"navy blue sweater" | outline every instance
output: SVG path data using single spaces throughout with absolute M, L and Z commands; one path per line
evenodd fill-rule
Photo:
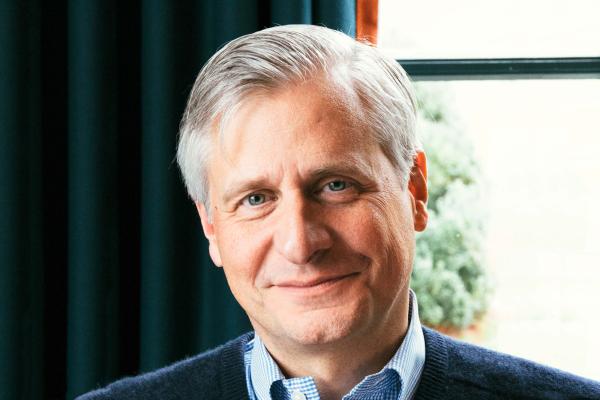
M 426 345 L 426 358 L 423 373 L 414 400 L 453 399 L 600 399 L 600 383 L 547 367 L 526 360 L 495 352 L 455 340 L 427 328 L 423 328 Z M 80 396 L 78 400 L 124 399 L 165 400 L 201 399 L 208 400 L 224 399 L 237 400 L 248 398 L 244 364 L 244 347 L 253 334 L 249 333 L 215 349 L 150 373 L 118 381 L 105 388 Z

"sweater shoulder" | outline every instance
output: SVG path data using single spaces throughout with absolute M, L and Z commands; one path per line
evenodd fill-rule
M 455 385 L 472 388 L 472 390 L 494 394 L 501 398 L 538 399 L 563 399 L 567 398 L 600 399 L 600 383 L 563 371 L 528 360 L 445 337 L 447 345 L 448 357 L 448 375 L 450 386 Z
M 98 389 L 80 396 L 75 400 L 86 400 L 155 399 L 167 400 L 176 399 L 219 399 L 223 397 L 222 389 L 222 382 L 231 380 L 221 374 L 225 363 L 228 367 L 235 366 L 236 372 L 226 368 L 228 373 L 237 374 L 244 374 L 243 363 L 231 359 L 232 355 L 238 355 L 243 361 L 243 354 L 238 350 L 243 349 L 251 334 L 246 334 L 218 347 L 179 361 L 157 370 L 132 377 L 127 377 L 112 383 L 104 388 Z

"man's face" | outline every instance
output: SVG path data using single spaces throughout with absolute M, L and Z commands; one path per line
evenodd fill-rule
M 199 205 L 204 231 L 209 240 L 211 256 L 216 265 L 222 265 L 232 292 L 247 313 L 256 331 L 266 340 L 290 341 L 297 344 L 326 344 L 383 329 L 401 317 L 401 310 L 406 306 L 409 278 L 413 260 L 415 223 L 421 230 L 424 210 L 415 204 L 414 191 L 402 186 L 400 174 L 386 157 L 368 130 L 360 121 L 360 112 L 350 96 L 319 81 L 282 89 L 268 95 L 253 96 L 246 100 L 226 126 L 222 140 L 216 139 L 209 167 L 210 196 L 212 206 L 212 221 L 208 221 L 205 210 Z

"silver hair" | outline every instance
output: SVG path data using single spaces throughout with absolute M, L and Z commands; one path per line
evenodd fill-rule
M 399 170 L 405 186 L 413 163 L 413 159 L 419 146 L 415 133 L 416 113 L 416 102 L 409 79 L 400 65 L 370 45 L 356 41 L 340 32 L 323 27 L 307 25 L 287 25 L 270 28 L 240 37 L 228 43 L 210 58 L 199 73 L 193 87 L 181 122 L 177 159 L 189 194 L 194 201 L 204 204 L 210 216 L 208 185 L 208 163 L 213 143 L 212 133 L 217 131 L 221 134 L 228 120 L 243 100 L 253 93 L 275 90 L 289 84 L 303 82 L 322 74 L 328 79 L 349 88 L 359 99 L 365 125 L 369 127 L 386 155 Z

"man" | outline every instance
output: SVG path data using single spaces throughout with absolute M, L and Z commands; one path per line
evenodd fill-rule
M 426 162 L 415 135 L 415 102 L 409 82 L 401 67 L 372 48 L 329 29 L 311 26 L 282 26 L 261 31 L 232 41 L 211 58 L 200 73 L 193 88 L 182 123 L 178 159 L 190 195 L 195 201 L 213 262 L 223 268 L 232 293 L 248 315 L 255 330 L 216 349 L 149 374 L 126 379 L 83 397 L 89 399 L 420 399 L 600 398 L 600 384 L 520 359 L 461 343 L 419 325 L 417 300 L 408 287 L 415 246 L 415 232 L 425 229 L 427 222 Z

